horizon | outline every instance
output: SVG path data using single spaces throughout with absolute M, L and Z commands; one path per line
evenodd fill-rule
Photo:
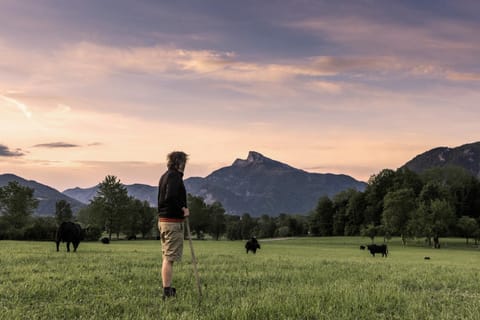
M 216 169 L 231 165 L 236 158 L 244 159 L 250 149 L 293 167 L 313 173 L 345 174 L 364 182 L 384 168 L 396 169 L 423 152 L 443 146 L 452 148 L 480 140 L 478 129 L 480 92 L 480 36 L 475 30 L 480 29 L 480 3 L 468 0 L 437 2 L 363 0 L 334 3 L 328 1 L 230 2 L 215 0 L 200 3 L 189 0 L 180 2 L 111 0 L 62 3 L 54 0 L 5 1 L 0 1 L 0 172 L 10 173 L 51 186 L 60 191 L 76 187 L 88 188 L 97 184 L 107 175 L 115 175 L 125 184 L 140 183 L 155 186 L 166 167 L 165 155 L 174 150 L 182 150 L 191 156 L 184 177 L 204 177 Z

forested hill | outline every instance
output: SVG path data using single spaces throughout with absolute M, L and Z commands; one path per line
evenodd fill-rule
M 355 189 L 361 191 L 365 190 L 366 184 L 346 175 L 310 173 L 268 158 L 257 152 L 250 151 L 246 160 L 240 159 L 235 160 L 232 165 L 215 171 L 205 178 L 190 178 L 185 181 L 186 187 L 189 193 L 204 198 L 207 202 L 220 201 L 228 213 L 238 214 L 249 213 L 255 217 L 263 214 L 274 215 L 282 213 L 306 213 L 314 208 L 321 196 L 332 196 L 346 189 Z
M 477 178 L 480 178 L 480 142 L 473 143 L 467 144 L 455 148 L 443 147 L 435 148 L 417 156 L 405 164 L 404 166 L 415 172 L 420 173 L 433 167 L 457 166 L 465 169 Z
M 39 204 L 35 212 L 36 215 L 49 215 L 51 216 L 55 214 L 55 207 L 57 201 L 64 200 L 70 203 L 73 212 L 77 211 L 81 208 L 85 206 L 83 203 L 64 194 L 63 194 L 55 189 L 48 186 L 32 180 L 27 180 L 18 176 L 11 174 L 0 174 L 0 187 L 6 186 L 9 182 L 14 181 L 18 182 L 20 185 L 28 187 L 34 189 L 34 197 L 39 200 Z

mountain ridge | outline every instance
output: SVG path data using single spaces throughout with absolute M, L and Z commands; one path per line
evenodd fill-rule
M 220 201 L 228 213 L 239 214 L 248 212 L 254 216 L 264 214 L 273 215 L 283 213 L 305 213 L 313 209 L 321 195 L 331 196 L 348 188 L 363 190 L 366 184 L 346 175 L 311 173 L 293 167 L 289 165 L 266 157 L 255 151 L 250 151 L 246 159 L 237 159 L 229 166 L 216 170 L 204 178 L 190 178 L 185 180 L 186 189 L 192 194 L 203 197 L 207 202 Z
M 6 186 L 8 182 L 15 181 L 24 186 L 34 189 L 34 197 L 39 200 L 39 204 L 35 212 L 36 215 L 45 216 L 51 216 L 55 214 L 57 201 L 64 200 L 70 203 L 71 208 L 74 213 L 86 205 L 75 199 L 74 199 L 49 186 L 38 182 L 34 180 L 28 180 L 11 173 L 7 173 L 5 174 L 0 174 L 0 187 Z
M 416 156 L 405 164 L 403 167 L 406 167 L 415 172 L 420 173 L 432 167 L 457 166 L 464 168 L 474 176 L 480 179 L 480 142 L 473 142 L 454 147 L 436 147 Z
M 194 195 L 203 197 L 208 204 L 219 200 L 228 212 L 234 214 L 249 213 L 253 215 L 267 214 L 272 215 L 282 213 L 304 213 L 313 209 L 322 195 L 332 196 L 337 193 L 348 188 L 363 190 L 367 184 L 347 175 L 326 173 L 311 173 L 267 157 L 256 151 L 250 151 L 246 159 L 235 159 L 231 165 L 217 169 L 205 177 L 191 177 L 184 180 L 188 192 Z M 480 142 L 474 142 L 455 147 L 437 147 L 417 155 L 402 166 L 419 173 L 430 168 L 452 165 L 463 167 L 476 177 L 480 179 Z M 77 188 L 66 189 L 61 193 L 55 189 L 32 180 L 27 180 L 12 174 L 2 174 L 0 178 L 0 186 L 6 185 L 9 180 L 22 181 L 21 185 L 34 186 L 36 198 L 41 198 L 36 214 L 43 215 L 53 214 L 55 210 L 55 202 L 62 199 L 67 200 L 75 211 L 89 203 L 97 193 L 98 185 L 90 188 Z M 156 206 L 158 188 L 154 186 L 136 183 L 126 186 L 129 195 L 143 201 L 148 201 L 151 206 Z M 290 190 L 292 185 L 297 187 Z M 307 193 L 311 197 L 304 197 Z

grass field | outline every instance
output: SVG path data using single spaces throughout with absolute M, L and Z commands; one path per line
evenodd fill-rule
M 218 241 L 194 241 L 204 295 L 200 304 L 191 262 L 189 248 L 186 241 L 184 261 L 175 266 L 174 284 L 179 296 L 163 303 L 160 276 L 161 254 L 159 241 L 115 241 L 108 244 L 81 242 L 78 253 L 67 253 L 63 244 L 62 251 L 57 253 L 53 242 L 30 242 L 0 241 L 0 319 L 272 319 L 480 319 L 480 249 L 466 248 L 461 239 L 449 241 L 448 247 L 439 250 L 414 246 L 402 247 L 395 238 L 389 245 L 389 258 L 371 257 L 368 252 L 359 250 L 359 245 L 368 243 L 367 238 L 303 238 L 290 240 L 260 241 L 262 248 L 256 255 L 244 253 L 244 242 Z M 430 256 L 431 260 L 424 260 L 424 256 Z

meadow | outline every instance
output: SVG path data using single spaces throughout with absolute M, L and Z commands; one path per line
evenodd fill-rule
M 260 241 L 262 248 L 254 255 L 245 253 L 243 241 L 193 241 L 203 289 L 203 298 L 199 299 L 187 241 L 183 261 L 175 266 L 174 283 L 178 293 L 177 297 L 163 301 L 160 276 L 161 250 L 159 241 L 114 241 L 108 245 L 90 242 L 82 242 L 77 253 L 67 253 L 63 243 L 60 252 L 56 252 L 54 242 L 0 241 L 0 319 L 233 319 L 478 319 L 480 312 L 480 249 L 466 246 L 462 239 L 449 239 L 447 248 L 433 249 L 414 244 L 403 248 L 397 238 L 389 242 L 389 258 L 371 257 L 369 253 L 359 249 L 359 244 L 369 244 L 368 238 L 333 238 L 305 238 L 269 241 Z

